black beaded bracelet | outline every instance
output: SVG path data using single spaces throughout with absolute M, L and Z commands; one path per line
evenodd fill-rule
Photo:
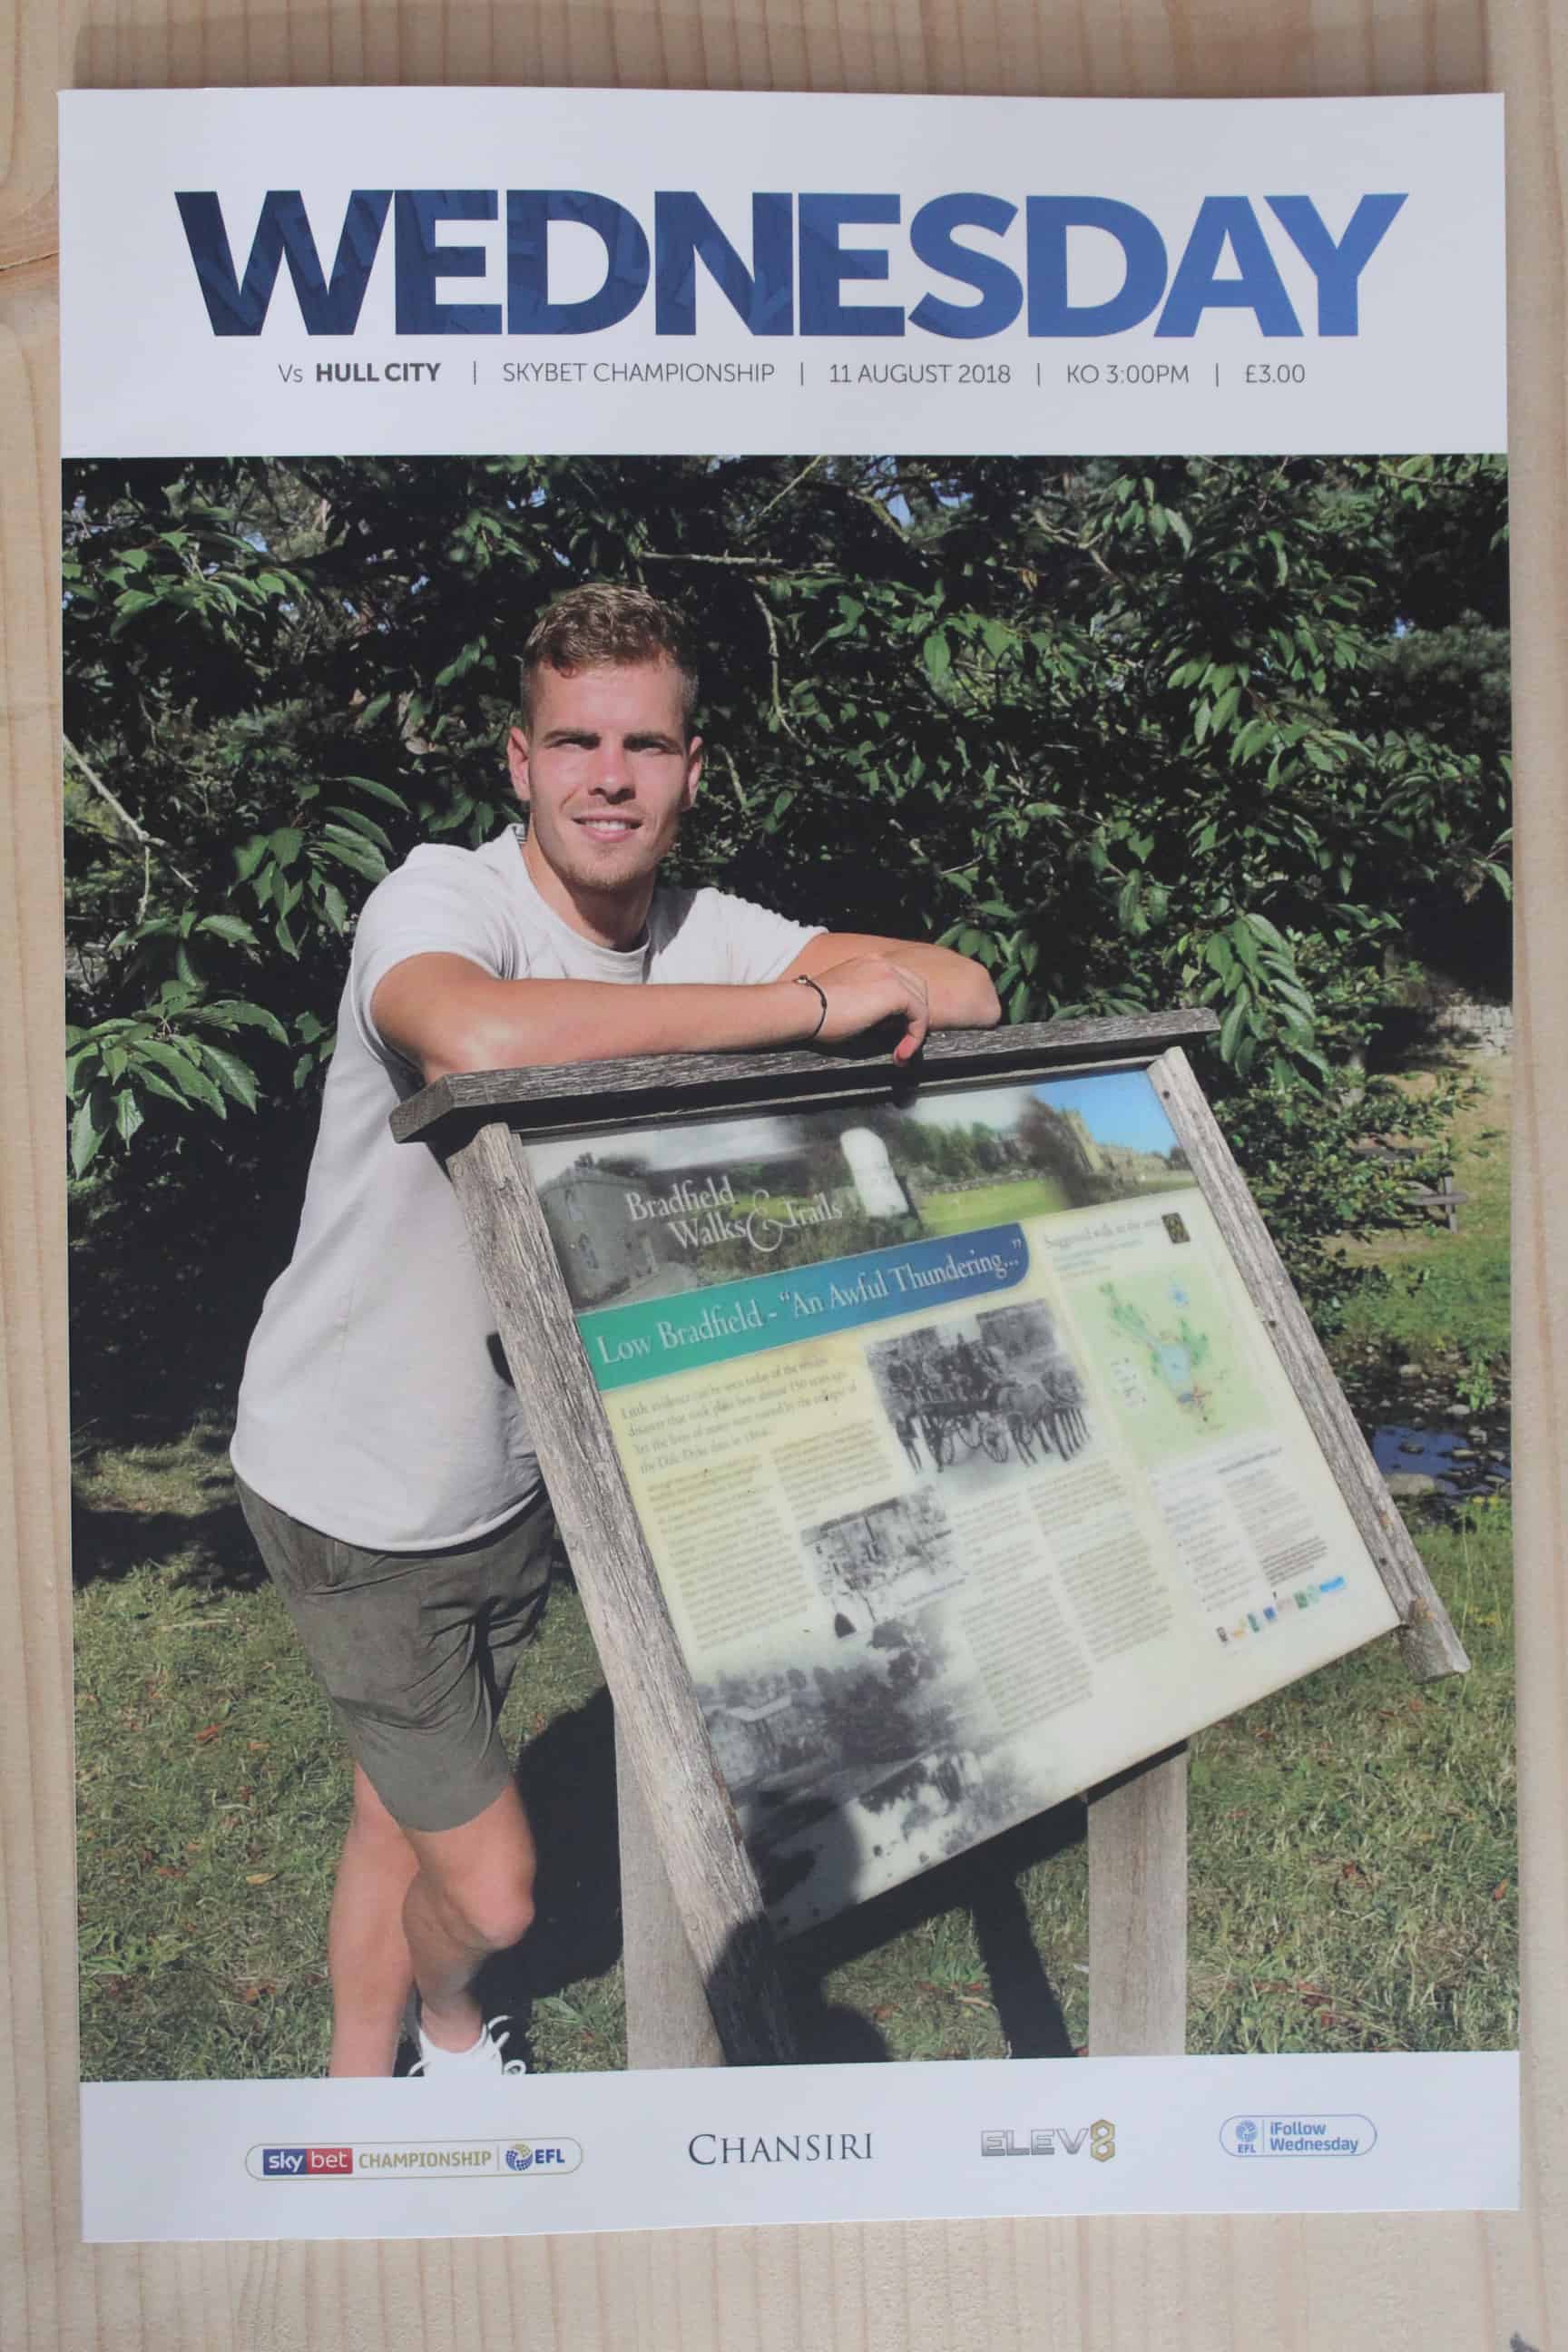
M 807 1039 L 800 1042 L 813 1042 L 820 1033 L 826 1018 L 828 1007 L 825 992 L 815 979 L 805 975 L 796 975 L 795 984 L 805 986 L 814 990 L 818 996 L 821 1009 L 816 1025 Z

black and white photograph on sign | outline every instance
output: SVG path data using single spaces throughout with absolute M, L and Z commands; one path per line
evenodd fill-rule
M 992 1475 L 1014 1465 L 1033 1469 L 1039 1462 L 1068 1461 L 1090 1441 L 1084 1380 L 1062 1345 L 1049 1308 L 1031 1304 L 999 1309 L 963 1320 L 917 1327 L 890 1340 L 868 1346 L 867 1356 L 880 1399 L 912 1469 L 945 1478 L 952 1490 L 994 1483 Z
M 500 2231 L 1023 2211 L 1047 2193 L 1076 2210 L 1305 2210 L 1322 2168 L 1235 2164 L 1224 2118 L 1364 2108 L 1336 2196 L 1434 2201 L 1502 2179 L 1450 2124 L 1399 2169 L 1395 2107 L 1505 2098 L 1517 2029 L 1506 1147 L 1510 1090 L 1508 474 L 1502 449 L 1500 110 L 1483 100 L 1163 106 L 668 92 L 73 92 L 62 125 L 64 794 L 76 1787 L 85 2232 L 93 2237 Z M 1110 2128 L 1079 2166 L 987 2165 L 993 2123 L 1078 2113 Z M 761 2063 L 783 2139 L 808 2111 L 834 2162 L 725 2154 Z M 1186 2054 L 1204 2121 L 1157 2162 L 1159 2059 Z M 857 194 L 795 186 L 825 122 L 855 158 Z M 1461 287 L 1476 325 L 1461 350 L 1433 340 Z M 1155 1883 L 1163 1928 L 1113 1922 Z
M 910 1506 L 896 1504 L 819 1528 L 808 1540 L 836 1606 L 833 1648 L 780 1675 L 723 1676 L 700 1692 L 717 1760 L 733 1797 L 772 1918 L 787 1934 L 832 1917 L 859 1898 L 869 1865 L 898 1855 L 926 1871 L 981 1843 L 1027 1807 L 1028 1789 L 1007 1766 L 995 1719 L 988 1719 L 975 1657 L 958 1613 L 913 1592 L 930 1566 L 931 1538 Z M 826 2020 L 826 2036 L 841 2055 L 872 2053 L 873 2039 L 841 2015 Z
M 952 1525 L 939 1500 L 922 1489 L 910 1496 L 841 1516 L 804 1530 L 805 1548 L 824 1593 L 834 1604 L 834 1634 L 841 1640 L 861 1633 L 872 1636 L 880 1622 L 910 1612 L 958 1586 L 963 1579 L 954 1556 Z

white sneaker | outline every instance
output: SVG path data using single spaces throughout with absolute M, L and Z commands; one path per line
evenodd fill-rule
M 504 2075 L 523 2075 L 527 2072 L 525 2061 L 520 2057 L 508 2060 L 502 2054 L 510 2035 L 496 2030 L 508 2024 L 510 2020 L 504 2016 L 485 2021 L 476 2042 L 465 2051 L 451 2052 L 431 2042 L 420 2023 L 416 2029 L 420 2055 L 408 2069 L 409 2075 L 448 2074 L 466 2071 L 472 2074 L 498 2073 Z

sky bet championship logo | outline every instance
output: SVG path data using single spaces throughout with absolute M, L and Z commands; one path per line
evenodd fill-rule
M 247 2171 L 255 2179 L 267 2180 L 399 2179 L 552 2178 L 576 2171 L 583 2160 L 583 2147 L 573 2138 L 450 2143 L 414 2142 L 325 2146 L 258 2146 L 247 2152 Z
M 306 332 L 314 338 L 353 336 L 374 273 L 391 276 L 398 335 L 565 337 L 600 333 L 650 308 L 657 335 L 689 339 L 711 320 L 725 303 L 753 337 L 900 337 L 910 329 L 944 340 L 983 341 L 1023 322 L 1030 339 L 1106 338 L 1147 325 L 1157 338 L 1192 339 L 1209 310 L 1249 310 L 1266 339 L 1356 336 L 1362 278 L 1407 200 L 1403 193 L 1363 193 L 1336 229 L 1308 194 L 1213 194 L 1163 228 L 1138 207 L 1106 194 L 944 194 L 918 205 L 906 222 L 899 193 L 758 193 L 752 195 L 749 252 L 692 190 L 658 191 L 641 219 L 623 204 L 583 189 L 354 189 L 310 215 L 301 191 L 271 189 L 245 218 L 214 189 L 180 191 L 174 198 L 214 336 L 259 337 L 285 268 Z M 927 283 L 912 306 L 868 296 L 904 242 Z M 594 291 L 563 294 L 558 229 L 592 240 Z M 1288 289 L 1279 261 L 1304 267 L 1314 284 L 1302 316 Z M 504 223 L 502 254 L 461 236 L 462 224 Z M 294 305 L 283 301 L 277 323 L 292 331 Z M 1099 273 L 1086 299 L 1085 265 Z

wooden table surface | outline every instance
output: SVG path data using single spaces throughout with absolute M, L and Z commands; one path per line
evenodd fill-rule
M 277 2347 L 696 2352 L 829 2347 L 861 2352 L 1266 2347 L 1339 2352 L 1568 2352 L 1568 1643 L 1564 1638 L 1562 1351 L 1568 1343 L 1568 1205 L 1548 1185 L 1568 1142 L 1559 1066 L 1568 973 L 1568 835 L 1561 776 L 1568 734 L 1568 434 L 1565 430 L 1564 188 L 1568 176 L 1568 20 L 1553 0 L 0 0 L 13 73 L 0 185 L 0 738 L 5 777 L 0 852 L 0 2344 L 25 2352 L 227 2352 Z M 79 2244 L 71 1853 L 58 769 L 54 111 L 56 88 L 332 83 L 600 84 L 1085 95 L 1266 95 L 1503 89 L 1509 101 L 1521 1072 L 1517 1086 L 1516 1374 L 1526 2029 L 1526 2201 L 1520 2216 L 940 2223 L 427 2242 L 83 2248 Z

